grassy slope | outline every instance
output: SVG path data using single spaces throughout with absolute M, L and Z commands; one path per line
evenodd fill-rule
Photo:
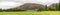
M 0 12 L 0 15 L 60 15 L 60 11 L 43 11 L 41 12 Z

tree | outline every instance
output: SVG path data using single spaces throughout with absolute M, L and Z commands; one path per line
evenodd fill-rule
M 49 10 L 55 11 L 59 11 L 59 3 L 53 3 L 50 7 L 49 5 Z
M 45 6 L 45 11 L 49 11 L 47 9 L 47 3 Z
M 0 13 L 1 12 L 4 10 L 0 9 Z
M 18 11 L 25 11 L 25 10 L 18 8 L 11 8 L 6 10 L 7 12 L 10 11 L 15 11 L 13 12 Z
M 59 11 L 60 9 L 60 1 L 59 3 Z

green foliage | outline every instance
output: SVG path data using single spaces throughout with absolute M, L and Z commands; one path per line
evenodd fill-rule
M 59 4 L 59 11 L 60 9 L 60 2 Z
M 55 3 L 53 4 L 47 8 L 50 10 L 53 11 L 59 11 L 59 3 Z
M 26 11 L 19 8 L 11 8 L 6 10 L 7 11 Z
M 0 12 L 2 12 L 2 9 L 0 9 Z
M 45 5 L 45 9 L 43 10 L 48 11 L 47 8 L 48 10 L 47 5 Z

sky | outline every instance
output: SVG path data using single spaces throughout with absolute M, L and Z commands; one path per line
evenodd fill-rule
M 12 8 L 20 6 L 25 3 L 35 3 L 47 5 L 45 4 L 49 5 L 48 6 L 53 3 L 59 3 L 59 0 L 0 0 L 0 8 L 5 9 L 6 9 Z

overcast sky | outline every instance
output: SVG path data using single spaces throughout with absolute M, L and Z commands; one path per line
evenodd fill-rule
M 13 8 L 21 5 L 25 3 L 33 3 L 44 4 L 44 5 L 47 4 L 49 5 L 53 3 L 58 3 L 60 1 L 58 0 L 0 0 L 0 8 L 5 9 L 9 8 Z

